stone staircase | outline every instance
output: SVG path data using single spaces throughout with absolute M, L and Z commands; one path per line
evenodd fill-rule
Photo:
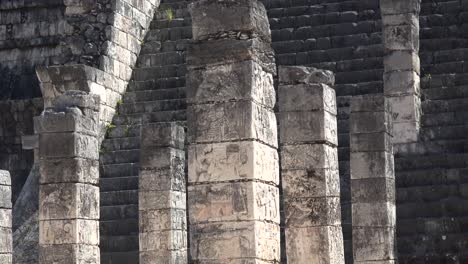
M 140 151 L 140 122 L 153 122 L 184 121 L 186 109 L 185 94 L 185 74 L 186 70 L 184 54 L 187 41 L 191 38 L 190 19 L 186 8 L 187 2 L 181 1 L 167 0 L 162 2 L 146 37 L 128 89 L 119 105 L 119 111 L 113 120 L 113 124 L 108 127 L 108 134 L 102 145 L 100 158 L 101 170 L 101 220 L 100 224 L 101 246 L 101 264 L 135 264 L 139 262 L 138 257 L 139 246 L 138 235 L 138 166 Z

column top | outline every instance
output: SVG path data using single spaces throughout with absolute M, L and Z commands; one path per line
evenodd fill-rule
M 281 66 L 278 68 L 279 80 L 280 84 L 288 85 L 293 84 L 315 84 L 319 83 L 326 84 L 332 86 L 335 84 L 335 76 L 333 72 L 326 70 L 318 69 L 313 67 L 295 66 Z

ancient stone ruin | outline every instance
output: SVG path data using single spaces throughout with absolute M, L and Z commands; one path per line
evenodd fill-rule
M 468 156 L 467 152 L 468 38 L 468 2 L 455 0 L 143 0 L 0 0 L 0 263 L 40 264 L 167 264 L 373 264 L 468 264 Z

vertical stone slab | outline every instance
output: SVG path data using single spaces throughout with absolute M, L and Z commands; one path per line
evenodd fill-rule
M 384 93 L 389 102 L 392 106 L 394 127 L 395 143 L 400 143 L 417 142 L 420 128 L 421 103 L 420 96 L 420 72 L 419 45 L 419 20 L 420 4 L 421 0 L 381 0 L 380 5 L 383 27 L 383 38 L 385 54 L 384 63 Z
M 13 247 L 12 236 L 12 201 L 11 180 L 10 175 L 8 171 L 0 170 L 0 263 L 5 264 L 11 264 L 12 262 Z
M 279 114 L 281 170 L 285 216 L 286 252 L 288 263 L 294 264 L 311 263 L 335 264 L 344 263 L 343 237 L 341 223 L 340 190 L 340 182 L 338 170 L 337 145 L 337 112 L 335 91 L 329 86 L 335 85 L 333 72 L 303 67 L 280 67 L 279 72 Z
M 354 263 L 392 263 L 396 260 L 395 231 L 396 217 L 394 163 L 392 141 L 392 121 L 390 104 L 383 95 L 367 96 L 354 97 L 351 102 L 350 133 L 351 192 L 353 245 Z
M 189 142 L 188 157 L 188 203 L 190 230 L 190 256 L 195 263 L 276 263 L 280 262 L 279 193 L 279 165 L 277 149 L 277 132 L 276 119 L 273 109 L 275 102 L 275 93 L 273 85 L 273 75 L 275 71 L 274 54 L 271 48 L 271 39 L 268 20 L 264 6 L 259 1 L 247 0 L 202 0 L 191 5 L 192 22 L 195 41 L 189 46 L 187 59 L 188 65 L 188 138 Z
M 184 127 L 175 123 L 155 123 L 142 125 L 141 134 L 141 152 L 139 182 L 139 228 L 140 264 L 165 263 L 179 264 L 188 263 L 187 250 L 186 190 L 185 169 L 185 152 L 184 148 L 185 138 Z
M 99 156 L 98 145 L 99 121 L 99 97 L 95 95 L 89 95 L 84 92 L 68 91 L 54 100 L 51 107 L 46 109 L 42 115 L 35 118 L 35 128 L 39 136 L 40 177 L 39 196 L 39 263 L 43 264 L 58 263 L 100 263 L 99 240 L 99 171 L 98 160 Z

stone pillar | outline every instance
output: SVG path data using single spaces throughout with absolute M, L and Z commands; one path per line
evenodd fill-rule
M 279 168 L 277 148 L 277 130 L 276 119 L 273 109 L 275 102 L 275 93 L 273 85 L 273 75 L 275 67 L 268 20 L 265 8 L 260 2 L 249 0 L 202 0 L 191 5 L 192 22 L 195 41 L 189 46 L 187 61 L 188 65 L 188 138 L 189 142 L 188 159 L 188 203 L 190 230 L 190 256 L 195 263 L 276 263 L 280 261 Z
M 5 264 L 11 264 L 12 262 L 13 247 L 12 228 L 12 203 L 11 180 L 10 175 L 8 171 L 0 170 L 0 263 Z
M 285 217 L 286 248 L 287 260 L 291 264 L 313 263 L 334 264 L 344 263 L 343 238 L 341 224 L 340 189 L 340 182 L 338 170 L 337 145 L 337 112 L 335 91 L 329 86 L 335 85 L 333 72 L 303 67 L 280 67 L 279 72 L 279 104 L 280 148 L 282 181 Z
M 45 264 L 56 263 L 100 263 L 99 240 L 99 189 L 98 185 L 99 175 L 98 152 L 99 110 L 99 97 L 90 95 L 83 92 L 69 91 L 55 99 L 51 108 L 46 109 L 42 115 L 35 118 L 35 128 L 39 136 L 40 175 L 39 198 L 39 263 Z
M 380 263 L 391 264 L 396 262 L 395 241 L 395 227 L 396 217 L 394 163 L 391 132 L 392 128 L 391 110 L 387 99 L 381 95 L 376 96 L 369 96 L 353 97 L 351 104 L 350 129 L 350 146 L 352 214 L 353 250 L 354 258 L 354 263 Z
M 421 0 L 380 0 L 380 7 L 382 16 L 383 30 L 383 41 L 385 53 L 384 64 L 384 93 L 392 107 L 393 111 L 394 133 L 394 143 L 401 143 L 416 142 L 418 138 L 420 126 L 421 105 L 420 94 L 420 61 L 418 53 L 419 51 L 419 20 L 420 4 Z
M 185 152 L 184 148 L 185 136 L 184 128 L 176 123 L 156 123 L 152 124 L 143 124 L 141 131 L 141 151 L 139 185 L 139 226 L 140 264 L 151 264 L 155 263 L 180 264 L 188 263 L 187 254 L 187 235 L 186 202 L 185 157 Z

